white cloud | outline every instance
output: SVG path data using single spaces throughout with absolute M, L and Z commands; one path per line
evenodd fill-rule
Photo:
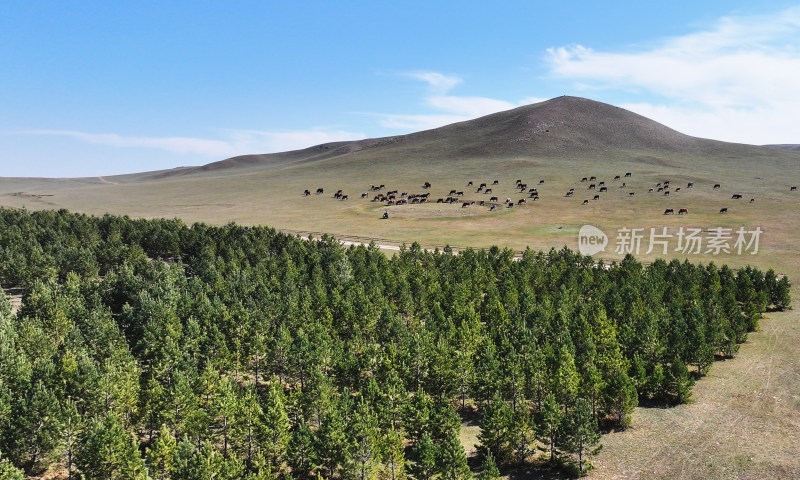
M 422 81 L 428 84 L 433 91 L 439 94 L 444 94 L 463 81 L 461 78 L 453 75 L 447 75 L 436 72 L 427 71 L 429 72 L 409 72 L 402 75 Z
M 663 40 L 653 48 L 632 52 L 601 52 L 581 45 L 565 46 L 548 49 L 546 59 L 552 74 L 559 78 L 573 80 L 575 88 L 593 92 L 622 90 L 632 97 L 640 94 L 644 101 L 633 103 L 626 107 L 691 135 L 749 143 L 787 143 L 800 142 L 800 137 L 793 125 L 800 107 L 800 91 L 797 87 L 797 76 L 800 71 L 800 6 L 774 14 L 743 18 L 723 18 L 710 28 L 683 36 Z
M 312 130 L 297 131 L 266 131 L 244 130 L 226 130 L 222 132 L 224 139 L 211 139 L 184 137 L 145 137 L 103 133 L 103 134 L 64 130 L 29 130 L 12 133 L 30 135 L 65 136 L 89 143 L 120 148 L 151 148 L 181 154 L 193 154 L 217 158 L 221 158 L 245 154 L 278 152 L 304 148 L 333 141 L 356 140 L 365 138 L 365 134 L 344 131 Z

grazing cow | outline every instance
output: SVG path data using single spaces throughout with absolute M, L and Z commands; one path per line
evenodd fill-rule
M 492 202 L 499 202 L 499 197 L 495 196 L 492 196 L 489 201 Z
M 517 205 L 527 204 L 527 200 L 524 198 L 518 200 Z
M 342 195 L 342 190 L 338 190 L 333 196 L 333 198 L 341 199 Z
M 456 196 L 463 196 L 464 194 L 464 192 L 462 191 L 458 191 L 457 193 L 456 191 Z
M 693 182 L 688 182 L 687 184 L 687 188 L 693 188 L 694 184 Z
M 485 202 L 484 200 L 480 200 L 479 202 L 479 206 L 485 206 Z
M 390 200 L 387 202 L 387 206 L 394 205 L 396 204 L 395 200 Z
M 404 205 L 408 203 L 406 199 L 401 199 L 396 202 L 396 205 Z
M 589 181 L 596 181 L 596 176 L 591 176 L 589 179 Z
M 379 187 L 379 189 L 384 189 L 385 187 L 385 185 L 384 184 L 380 184 Z
M 719 212 L 721 214 L 728 213 L 728 211 L 727 207 L 723 207 L 725 208 L 721 208 Z
M 450 195 L 455 195 L 457 191 L 458 190 L 453 189 L 447 194 Z
M 484 194 L 489 194 L 493 193 L 492 190 L 492 188 L 488 188 L 484 190 Z
M 600 181 L 598 185 L 602 187 L 603 185 L 604 187 L 605 183 L 604 181 Z
M 653 188 L 649 188 L 648 191 L 648 193 L 653 193 L 654 191 L 654 189 Z
M 544 184 L 544 180 L 542 179 L 540 180 L 539 181 L 539 185 L 540 185 Z
M 688 214 L 688 209 L 686 208 L 680 208 L 678 212 L 679 215 Z
M 599 200 L 600 198 L 600 196 L 598 195 L 594 195 L 593 200 Z
M 476 191 L 476 193 L 481 193 L 484 187 L 481 187 L 479 186 Z
M 324 193 L 324 189 L 323 188 L 319 188 L 316 190 L 316 194 L 320 194 Z
M 720 184 L 715 184 L 713 187 L 713 189 L 720 189 L 721 185 L 720 187 Z
M 661 183 L 657 183 L 656 186 L 656 187 L 660 187 L 663 185 Z
M 527 184 L 523 183 L 521 184 L 519 184 L 518 187 L 521 190 L 519 191 L 523 191 L 527 189 Z
M 616 175 L 613 179 L 614 180 L 619 180 L 621 179 L 620 175 Z
M 426 189 L 430 188 L 431 187 L 431 183 L 426 181 L 427 182 L 424 182 L 423 188 Z
M 632 173 L 630 172 L 626 172 L 625 175 L 626 179 L 627 177 L 631 177 L 632 175 Z
M 497 207 L 497 206 L 498 205 L 494 204 L 490 207 L 490 211 L 495 211 Z
M 669 196 L 670 192 L 667 190 L 665 191 L 664 192 L 664 196 Z
M 411 205 L 412 204 L 416 204 L 420 203 L 420 199 L 416 197 L 415 197 L 410 200 Z
M 487 187 L 487 185 L 484 181 L 484 183 L 481 183 L 479 187 L 480 188 L 482 189 L 483 188 Z
M 461 209 L 462 208 L 469 207 L 470 205 L 470 203 L 469 202 L 466 202 L 462 203 Z
M 607 187 L 601 187 L 599 190 L 600 193 L 607 192 Z
M 570 187 L 569 192 L 573 192 L 574 194 L 574 188 L 571 188 Z
M 681 189 L 682 188 L 678 187 L 674 190 L 677 192 L 681 190 Z
M 310 190 L 306 189 L 307 190 L 304 190 L 303 196 L 310 196 Z
M 797 187 L 795 186 L 790 186 L 790 191 L 796 191 L 797 189 Z
M 522 183 L 522 180 L 521 179 L 517 179 L 516 181 L 516 185 L 518 185 Z
M 664 190 L 664 188 L 663 187 L 659 187 L 657 191 L 659 192 L 663 192 Z
M 498 185 L 499 183 L 499 181 L 495 179 L 494 181 L 493 179 L 492 185 Z
M 619 188 L 623 188 L 626 187 L 626 182 L 623 182 L 620 186 Z
M 589 190 L 593 190 L 596 189 L 596 184 L 592 183 L 593 184 L 590 184 L 588 188 Z
M 508 204 L 511 203 L 512 203 L 512 201 L 510 197 L 507 197 L 507 198 L 504 203 Z
M 532 192 L 529 194 L 529 198 L 538 198 L 538 192 Z
M 528 193 L 533 193 L 537 192 L 537 188 L 535 187 L 528 189 Z
M 532 198 L 533 201 L 538 201 L 539 199 L 538 195 L 533 197 Z
M 749 202 L 750 203 L 754 203 L 755 199 L 753 198 L 751 198 Z
M 388 219 L 388 211 L 385 211 L 382 216 L 381 218 L 384 219 Z
M 664 215 L 667 215 L 674 214 L 674 209 L 672 208 L 668 208 L 664 210 Z
M 570 190 L 571 191 L 566 192 L 565 197 L 569 197 L 573 196 L 574 192 Z
M 583 177 L 581 180 L 581 182 L 587 182 L 587 177 Z
M 362 193 L 361 196 L 362 200 L 363 198 L 367 198 L 368 197 L 368 193 L 366 192 Z
M 444 203 L 444 199 L 442 198 L 438 198 L 437 201 L 437 203 Z
M 473 181 L 468 181 L 467 185 L 465 186 L 473 186 Z
M 587 199 L 583 201 L 583 205 L 587 205 L 589 202 L 589 200 Z
M 635 192 L 629 192 L 629 196 L 631 196 L 631 197 L 635 195 Z
M 345 195 L 341 195 L 340 200 L 348 200 L 348 195 L 344 194 Z
M 513 202 L 509 202 L 507 205 L 507 208 L 511 208 L 514 207 L 514 203 Z
M 733 194 L 731 198 L 732 199 L 741 199 L 742 197 L 742 195 L 740 194 Z

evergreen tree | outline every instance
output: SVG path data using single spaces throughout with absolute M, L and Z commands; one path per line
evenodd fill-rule
M 424 433 L 412 450 L 412 455 L 413 461 L 410 467 L 411 472 L 416 480 L 429 480 L 433 479 L 436 473 L 437 459 L 439 455 L 438 448 L 436 447 L 428 434 Z
M 95 419 L 81 438 L 75 462 L 83 476 L 88 479 L 102 479 L 115 478 L 142 479 L 146 478 L 146 474 L 144 462 L 139 456 L 138 443 L 123 427 L 117 418 L 113 416 L 108 416 L 103 419 Z
M 488 452 L 483 461 L 482 466 L 481 472 L 478 476 L 478 480 L 500 480 L 500 473 L 495 462 L 491 452 Z
M 600 442 L 600 434 L 598 429 L 597 422 L 592 413 L 590 404 L 584 399 L 579 398 L 576 403 L 573 409 L 565 416 L 563 424 L 563 432 L 560 438 L 560 444 L 567 451 L 578 455 L 578 461 L 579 471 L 583 473 L 584 465 L 584 453 L 591 451 L 597 451 L 593 448 Z
M 439 449 L 439 453 L 437 461 L 437 469 L 440 473 L 442 479 L 449 480 L 464 480 L 471 479 L 472 475 L 467 462 L 467 457 L 464 448 L 459 439 L 458 430 L 453 430 L 449 434 Z

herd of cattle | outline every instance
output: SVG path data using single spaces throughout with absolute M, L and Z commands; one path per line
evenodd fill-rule
M 493 180 L 490 186 L 487 182 L 480 183 L 475 192 L 485 195 L 490 195 L 488 200 L 464 200 L 465 191 L 457 189 L 451 189 L 447 195 L 436 199 L 436 203 L 445 204 L 459 204 L 464 208 L 476 205 L 490 207 L 490 211 L 495 211 L 500 203 L 500 197 L 493 194 L 493 187 L 499 186 L 499 180 Z M 377 192 L 370 201 L 382 203 L 386 206 L 391 206 L 411 204 L 420 204 L 432 202 L 429 192 L 417 193 L 401 192 L 397 190 L 389 190 L 382 192 L 387 187 L 383 184 L 370 186 L 369 192 Z M 507 197 L 503 203 L 508 208 L 527 204 L 528 199 L 535 201 L 539 200 L 539 192 L 537 187 L 530 187 L 521 179 L 517 179 L 515 186 L 519 193 L 527 196 L 514 201 L 511 197 Z M 604 181 L 598 181 L 596 176 L 589 176 L 580 178 L 580 183 L 589 183 L 587 190 L 602 193 L 608 192 L 608 187 Z M 648 189 L 648 193 L 661 193 L 665 196 L 670 196 L 671 180 L 663 180 Z M 332 198 L 344 201 L 349 199 L 349 195 L 345 194 L 339 188 Z M 627 184 L 621 175 L 616 175 L 611 182 L 621 182 L 618 188 L 626 188 Z M 572 198 L 576 193 L 574 188 L 570 188 L 563 196 Z M 685 215 L 689 213 L 688 208 L 678 208 L 678 215 Z M 675 214 L 675 208 L 666 208 L 663 214 L 668 215 Z M 742 194 L 736 193 L 730 197 L 735 200 L 744 198 Z M 426 181 L 421 187 L 426 190 L 431 188 L 431 183 Z M 316 189 L 315 194 L 319 195 L 325 193 L 322 187 Z M 365 200 L 371 195 L 367 192 L 363 192 L 360 197 Z M 690 189 L 694 188 L 694 182 L 688 182 L 685 188 Z M 600 200 L 600 194 L 593 194 L 592 201 Z M 302 196 L 310 196 L 312 191 L 305 189 Z M 718 213 L 723 214 L 728 212 L 728 207 L 723 207 Z M 722 186 L 718 183 L 713 185 L 713 190 L 719 190 Z M 625 172 L 624 178 L 632 178 L 632 172 Z M 681 191 L 681 187 L 675 187 L 672 191 L 677 193 Z M 470 187 L 474 186 L 474 181 L 469 181 L 466 186 Z M 539 179 L 537 185 L 543 185 L 546 181 Z M 797 186 L 790 186 L 790 191 L 797 191 Z M 628 196 L 633 197 L 636 192 L 628 191 Z M 582 205 L 588 205 L 590 200 L 584 199 Z M 750 198 L 749 202 L 754 203 L 756 198 Z

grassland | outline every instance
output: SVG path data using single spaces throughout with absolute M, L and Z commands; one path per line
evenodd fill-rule
M 0 205 L 33 209 L 66 209 L 100 215 L 109 212 L 139 217 L 179 217 L 188 222 L 264 224 L 291 231 L 329 233 L 345 238 L 373 238 L 380 244 L 395 245 L 416 241 L 425 246 L 486 247 L 496 245 L 516 249 L 576 248 L 579 227 L 589 223 L 609 234 L 612 243 L 597 258 L 618 259 L 613 241 L 618 228 L 667 228 L 673 234 L 681 227 L 762 229 L 758 254 L 684 255 L 674 251 L 678 240 L 673 239 L 668 257 L 736 266 L 750 264 L 786 274 L 800 286 L 800 192 L 788 188 L 800 183 L 800 153 L 693 139 L 611 106 L 569 99 L 409 136 L 322 146 L 286 154 L 244 157 L 201 168 L 114 177 L 78 179 L 0 179 Z M 800 478 L 800 391 L 800 312 L 769 313 L 734 359 L 717 363 L 695 389 L 691 403 L 671 409 L 638 408 L 631 429 L 605 436 L 603 452 L 595 459 L 595 478 Z M 388 207 L 359 197 L 372 185 L 385 184 L 387 189 L 418 193 L 429 192 L 433 201 L 454 189 L 465 190 L 464 200 L 490 200 L 466 184 L 496 181 L 492 195 L 517 200 L 523 197 L 514 186 L 518 178 L 539 189 L 541 200 L 492 212 L 486 207 L 430 203 Z M 609 187 L 598 201 L 579 179 L 593 175 Z M 647 191 L 667 178 L 672 183 L 670 196 Z M 663 216 L 664 208 L 688 208 L 689 215 Z M 333 199 L 331 194 L 340 188 L 351 197 L 346 202 Z M 323 195 L 301 196 L 304 189 L 325 188 Z M 645 254 L 646 245 L 637 257 L 650 262 L 659 252 Z M 631 177 L 613 181 L 613 176 L 631 172 Z M 563 196 L 570 187 L 576 189 L 573 197 Z M 467 444 L 476 432 L 465 430 Z M 800 299 L 800 288 L 794 287 L 794 299 Z M 391 215 L 386 221 L 379 218 L 385 210 Z M 744 196 L 741 200 L 730 199 L 735 192 Z M 426 181 L 433 185 L 428 191 L 421 187 Z M 729 214 L 717 213 L 725 206 Z

